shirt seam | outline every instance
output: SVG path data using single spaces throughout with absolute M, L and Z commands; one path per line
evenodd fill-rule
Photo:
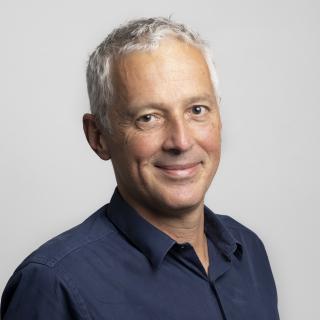
M 69 288 L 71 293 L 79 307 L 80 312 L 81 312 L 80 316 L 85 320 L 90 320 L 92 319 L 89 314 L 88 308 L 87 308 L 84 300 L 75 284 L 73 282 L 71 277 L 65 272 L 63 273 L 65 274 L 61 274 L 61 271 L 60 271 L 55 268 L 51 268 L 52 272 L 56 272 L 55 273 L 65 285 Z
M 40 254 L 39 255 L 35 253 L 35 255 L 28 258 L 26 262 L 27 263 L 33 263 L 31 262 L 37 263 L 48 266 L 48 267 L 53 268 L 54 268 L 60 264 L 65 259 L 71 254 L 75 251 L 83 248 L 90 244 L 92 244 L 105 238 L 110 236 L 112 234 L 116 232 L 112 230 L 111 231 L 96 239 L 88 239 L 82 243 L 77 246 L 73 248 L 69 251 L 63 254 L 58 255 L 54 257 L 50 258 L 46 255 Z M 22 263 L 21 268 L 25 267 Z M 16 269 L 19 270 L 20 268 Z
M 56 278 L 62 283 L 63 283 L 68 290 L 68 291 L 74 299 L 75 304 L 78 306 L 79 314 L 81 318 L 82 319 L 86 320 L 90 320 L 92 319 L 89 314 L 88 310 L 84 301 L 81 295 L 76 287 L 73 283 L 70 276 L 65 272 L 64 271 L 64 276 L 58 269 L 54 267 L 52 267 L 47 264 L 40 261 L 28 261 L 28 262 L 16 270 L 12 276 L 13 277 L 17 276 L 18 272 L 25 268 L 27 265 L 31 265 L 33 264 L 37 265 L 41 265 L 50 270 L 48 271 L 53 273 Z
M 111 235 L 115 231 L 111 231 L 96 239 L 89 239 L 70 251 L 62 255 L 52 258 L 50 262 L 52 263 L 52 266 L 58 265 L 60 263 L 68 256 L 77 250 L 85 247 L 90 244 L 94 243 L 103 239 Z

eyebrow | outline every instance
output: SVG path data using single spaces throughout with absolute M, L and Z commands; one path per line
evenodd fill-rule
M 187 98 L 183 100 L 183 104 L 188 105 L 201 101 L 207 101 L 213 104 L 216 104 L 217 102 L 214 96 L 213 96 L 209 94 L 202 94 L 204 95 L 200 95 Z M 162 109 L 166 107 L 166 105 L 165 103 L 161 103 L 151 102 L 152 103 L 148 103 L 141 105 L 131 105 L 132 109 L 137 109 L 135 108 L 144 109 L 153 108 L 158 109 Z
M 192 104 L 199 101 L 204 101 L 204 100 L 208 101 L 212 103 L 216 103 L 216 97 L 209 94 L 204 94 L 202 95 L 196 96 L 188 98 L 183 102 L 186 104 Z

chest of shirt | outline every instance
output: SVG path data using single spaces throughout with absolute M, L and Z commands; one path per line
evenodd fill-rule
M 116 250 L 117 257 L 105 261 L 101 260 L 101 265 L 87 261 L 87 265 L 82 262 L 80 273 L 78 268 L 67 270 L 85 303 L 92 319 L 119 319 L 138 320 L 188 319 L 207 320 L 211 319 L 244 320 L 271 320 L 276 318 L 272 316 L 273 308 L 269 303 L 264 288 L 259 285 L 259 279 L 252 280 L 252 275 L 245 272 L 238 266 L 236 260 L 219 278 L 214 280 L 214 263 L 210 268 L 211 276 L 204 275 L 201 267 L 194 261 L 187 260 L 182 256 L 169 253 L 158 268 L 153 268 L 145 256 L 137 251 L 129 255 L 121 255 L 121 250 Z

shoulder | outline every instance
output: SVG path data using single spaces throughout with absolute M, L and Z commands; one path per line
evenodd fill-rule
M 262 241 L 255 231 L 254 231 L 238 221 L 230 216 L 229 215 L 215 214 L 216 216 L 219 220 L 235 239 L 244 247 L 251 248 L 256 247 L 254 248 L 259 248 L 263 251 L 265 251 L 264 245 Z
M 216 216 L 223 225 L 232 232 L 239 233 L 243 233 L 247 235 L 247 236 L 256 237 L 257 237 L 257 235 L 254 231 L 249 228 L 232 217 L 228 215 L 222 214 L 215 214 Z
M 81 255 L 86 248 L 91 244 L 102 241 L 114 232 L 114 228 L 106 216 L 107 205 L 105 205 L 90 216 L 84 221 L 78 225 L 58 235 L 45 243 L 28 256 L 20 265 L 16 270 L 16 272 L 25 267 L 31 263 L 44 265 L 52 268 L 64 261 L 70 259 L 75 255 Z
M 84 276 L 92 262 L 94 256 L 98 250 L 106 252 L 106 248 L 105 241 L 110 240 L 110 236 L 115 233 L 115 229 L 106 216 L 107 204 L 86 219 L 85 221 L 48 241 L 32 253 L 20 264 L 11 277 L 8 282 L 3 293 L 1 301 L 1 316 L 5 315 L 11 319 L 20 319 L 24 318 L 29 319 L 41 318 L 52 319 L 87 319 L 87 308 L 79 291 L 78 282 L 79 276 Z M 34 307 L 34 301 L 37 301 L 37 308 Z
M 231 217 L 227 215 L 215 215 L 224 226 L 228 233 L 229 232 L 239 245 L 240 245 L 243 259 L 247 264 L 251 266 L 255 266 L 255 272 L 261 274 L 265 279 L 269 279 L 269 283 L 274 284 L 271 268 L 267 252 L 265 248 L 264 244 L 258 235 L 253 231 L 241 223 Z
M 5 319 L 46 319 L 50 320 L 79 319 L 88 319 L 89 316 L 87 307 L 78 290 L 70 278 L 66 275 L 61 273 L 57 270 L 40 263 L 31 262 L 26 264 L 13 274 L 5 288 L 1 298 L 1 305 L 0 318 Z

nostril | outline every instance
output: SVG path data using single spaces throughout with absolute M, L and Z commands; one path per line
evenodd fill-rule
M 181 150 L 174 148 L 170 149 L 169 148 L 168 152 L 173 155 L 179 155 L 183 152 Z

